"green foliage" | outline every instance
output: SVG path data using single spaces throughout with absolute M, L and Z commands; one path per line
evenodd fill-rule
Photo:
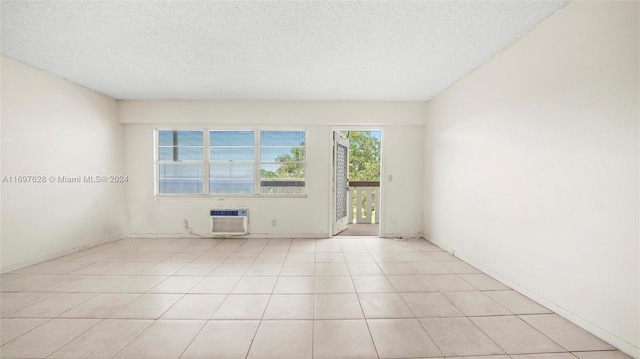
M 373 182 L 380 181 L 380 140 L 372 135 L 371 131 L 351 131 L 342 133 L 350 140 L 349 167 L 349 178 L 350 182 L 357 181 L 371 181 Z M 352 199 L 354 204 L 359 201 L 362 204 L 361 215 L 365 217 L 367 209 L 366 198 L 361 197 L 357 198 L 355 189 L 352 194 Z M 375 213 L 375 204 L 372 204 L 372 212 Z M 378 190 L 374 190 L 374 199 L 377 194 Z M 358 215 L 354 213 L 354 219 Z M 353 210 L 355 213 L 355 204 Z
M 342 133 L 350 140 L 349 177 L 349 181 L 380 181 L 380 140 L 372 136 L 371 131 L 347 131 Z
M 264 179 L 271 179 L 278 178 L 277 174 L 273 171 L 269 171 L 262 169 L 261 170 L 261 178 Z
M 275 171 L 267 171 L 261 168 L 261 178 L 266 179 L 305 179 L 305 164 L 299 162 L 305 162 L 306 151 L 306 147 L 293 147 L 290 153 L 284 154 L 277 157 L 275 161 L 283 164 Z M 299 145 L 301 146 L 305 146 L 304 142 Z
M 350 146 L 349 181 L 380 181 L 380 141 L 372 135 L 371 131 L 347 131 L 342 133 L 350 140 Z M 261 177 L 265 179 L 296 179 L 305 178 L 305 165 L 298 162 L 305 162 L 306 153 L 306 147 L 293 147 L 290 153 L 284 154 L 276 158 L 276 162 L 283 163 L 276 171 L 271 171 L 261 170 Z M 300 146 L 305 146 L 305 143 L 301 143 Z

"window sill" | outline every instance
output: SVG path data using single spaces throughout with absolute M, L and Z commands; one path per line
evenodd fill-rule
M 256 195 L 208 195 L 204 194 L 198 195 L 193 195 L 177 194 L 173 195 L 169 194 L 156 194 L 155 197 L 156 200 L 163 200 L 196 199 L 216 199 L 220 200 L 229 199 L 260 199 L 277 198 L 281 199 L 308 198 L 308 194 L 293 194 L 285 195 L 287 194 L 264 195 L 254 194 Z

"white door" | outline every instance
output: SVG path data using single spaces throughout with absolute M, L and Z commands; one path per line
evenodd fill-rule
M 348 206 L 349 184 L 348 185 L 349 163 L 349 140 L 343 136 L 340 132 L 334 131 L 334 201 L 335 215 L 333 219 L 333 235 L 337 234 L 347 228 L 348 220 L 348 211 L 351 210 Z

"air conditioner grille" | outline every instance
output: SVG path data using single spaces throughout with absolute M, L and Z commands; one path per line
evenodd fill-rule
M 212 233 L 245 233 L 244 224 L 244 217 L 212 217 Z
M 235 208 L 233 209 L 213 209 L 210 211 L 211 219 L 211 234 L 228 235 L 241 235 L 248 234 L 248 212 L 246 208 Z

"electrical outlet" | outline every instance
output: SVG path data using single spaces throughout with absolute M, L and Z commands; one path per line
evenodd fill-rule
M 273 227 L 277 226 L 277 219 L 272 219 L 271 224 Z

